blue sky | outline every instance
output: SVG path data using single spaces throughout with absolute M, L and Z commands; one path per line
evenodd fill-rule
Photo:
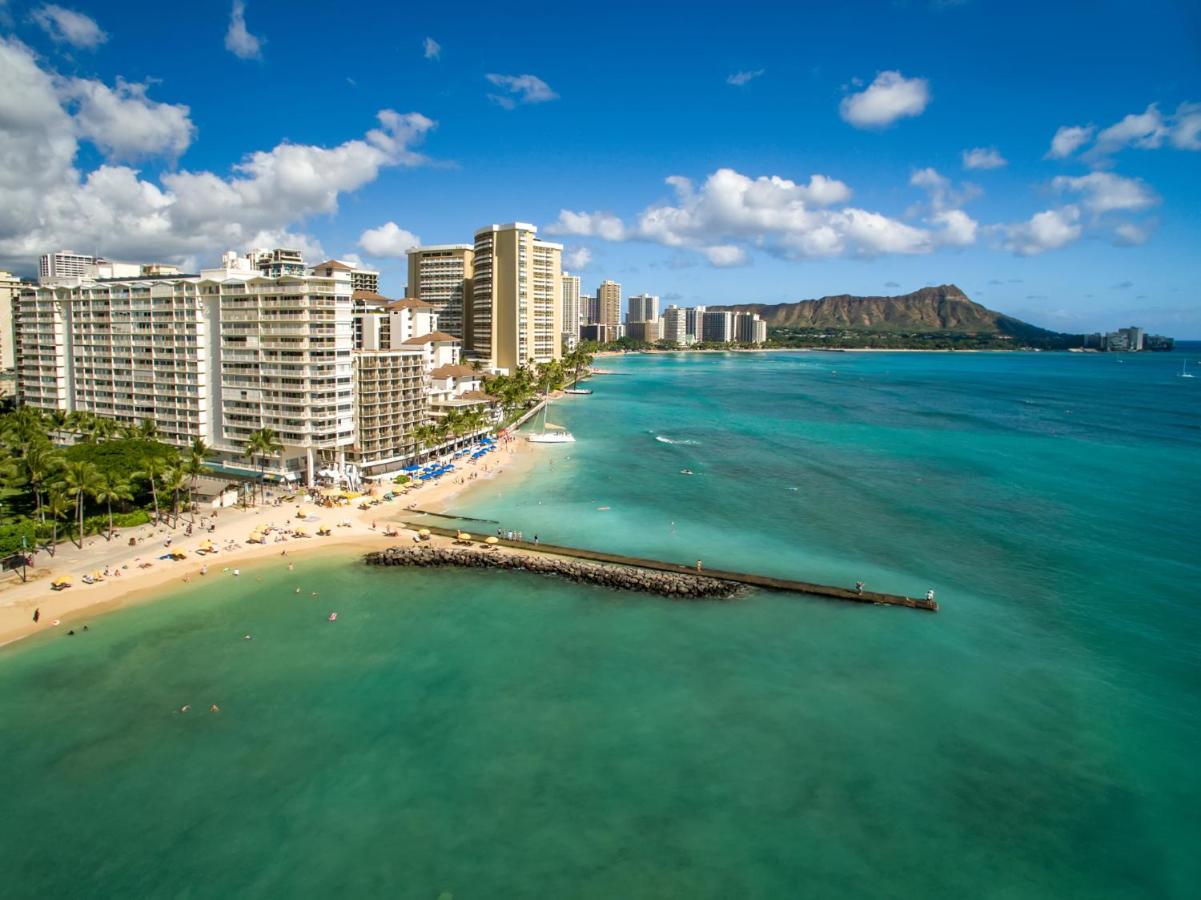
M 836 293 L 887 294 L 952 281 L 989 306 L 1062 331 L 1106 329 L 1135 322 L 1182 338 L 1201 336 L 1201 6 L 1182 2 L 1023 3 L 996 0 L 716 6 L 616 3 L 515 8 L 501 4 L 347 6 L 347 16 L 316 2 L 40 3 L 0 0 L 0 265 L 30 273 L 38 252 L 57 246 L 120 257 L 208 263 L 222 249 L 272 239 L 378 266 L 387 294 L 403 292 L 405 245 L 469 241 L 475 228 L 495 221 L 530 221 L 563 243 L 588 292 L 604 277 L 681 303 L 778 302 Z

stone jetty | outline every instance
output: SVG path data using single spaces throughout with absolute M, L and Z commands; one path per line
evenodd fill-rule
M 555 576 L 579 583 L 587 583 L 614 589 L 630 590 L 655 594 L 674 599 L 731 599 L 743 591 L 742 584 L 698 575 L 653 571 L 627 566 L 602 564 L 533 553 L 519 553 L 462 547 L 405 546 L 373 552 L 366 555 L 367 564 L 418 567 L 452 567 L 503 569 Z

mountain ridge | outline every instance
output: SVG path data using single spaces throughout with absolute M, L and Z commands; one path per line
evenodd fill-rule
M 925 288 L 906 294 L 889 296 L 858 296 L 845 294 L 778 304 L 737 304 L 708 307 L 715 310 L 759 313 L 771 328 L 810 329 L 834 328 L 884 332 L 939 332 L 996 335 L 1028 340 L 1062 336 L 1057 332 L 1050 331 L 988 308 L 972 300 L 953 283 Z

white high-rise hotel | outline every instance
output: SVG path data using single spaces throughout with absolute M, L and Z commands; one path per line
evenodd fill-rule
M 56 281 L 21 293 L 13 307 L 18 394 L 24 403 L 40 408 L 86 411 L 127 424 L 153 419 L 165 440 L 182 445 L 200 436 L 233 464 L 241 459 L 249 434 L 263 428 L 273 429 L 284 446 L 280 461 L 282 471 L 311 479 L 320 459 L 335 464 L 356 437 L 353 416 L 351 282 L 349 269 L 330 270 L 330 275 L 263 276 L 248 258 L 226 253 L 221 267 L 202 271 L 199 276 L 154 276 L 112 279 L 54 277 Z
M 89 261 L 83 275 L 49 274 L 39 286 L 19 285 L 12 305 L 17 393 L 23 403 L 38 408 L 88 412 L 129 425 L 153 419 L 163 440 L 183 447 L 199 436 L 217 451 L 216 464 L 247 471 L 256 467 L 245 458 L 246 442 L 259 429 L 272 429 L 284 448 L 267 466 L 276 479 L 314 481 L 318 471 L 330 469 L 355 477 L 393 474 L 417 453 L 416 427 L 453 409 L 489 405 L 478 372 L 460 363 L 461 339 L 439 330 L 438 305 L 414 299 L 390 300 L 376 293 L 378 273 L 332 260 L 306 267 L 298 251 L 281 249 L 224 254 L 220 267 L 182 276 L 167 266 Z M 534 352 L 543 352 L 541 330 L 534 335 Z M 109 265 L 131 274 L 112 277 Z

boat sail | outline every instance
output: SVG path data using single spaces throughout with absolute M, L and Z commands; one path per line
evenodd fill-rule
M 546 413 L 550 403 L 549 396 L 544 401 L 542 413 L 542 426 L 540 431 L 532 433 L 527 436 L 527 441 L 532 443 L 553 444 L 571 443 L 575 441 L 574 437 L 564 426 L 552 424 L 547 420 Z

